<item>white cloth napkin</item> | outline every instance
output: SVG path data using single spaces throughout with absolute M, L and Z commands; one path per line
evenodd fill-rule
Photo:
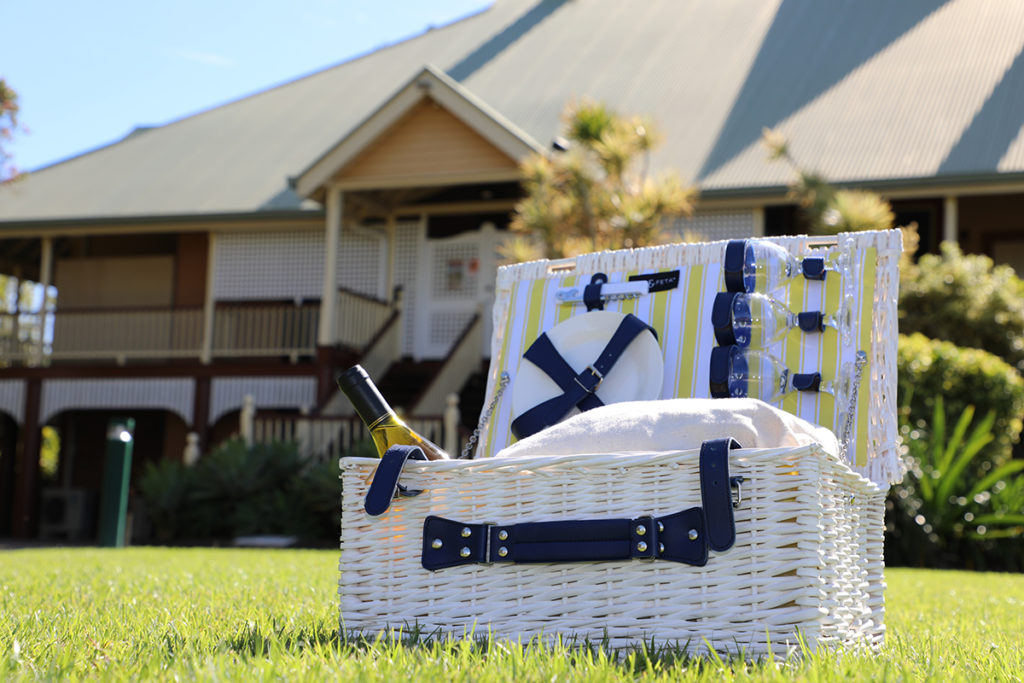
M 744 448 L 792 447 L 816 443 L 832 454 L 839 455 L 839 444 L 833 432 L 756 399 L 746 398 L 706 399 L 677 399 L 625 402 L 607 405 L 576 415 L 513 444 L 498 452 L 495 457 L 512 457 L 530 455 L 598 454 L 602 453 L 682 450 L 699 448 L 703 440 L 732 437 Z

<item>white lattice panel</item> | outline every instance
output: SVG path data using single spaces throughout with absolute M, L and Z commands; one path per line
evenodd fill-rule
M 316 402 L 316 379 L 312 377 L 225 377 L 212 379 L 211 389 L 209 421 L 212 425 L 224 414 L 241 408 L 245 395 L 252 395 L 257 409 L 275 408 L 280 409 L 295 409 L 314 406 Z
M 435 300 L 476 299 L 478 293 L 480 260 L 479 256 L 480 248 L 478 243 L 464 243 L 440 244 L 434 246 L 433 253 L 431 294 Z
M 22 424 L 24 417 L 24 404 L 25 382 L 22 380 L 2 380 L 0 383 L 0 411 L 8 414 L 15 419 L 18 424 Z
M 429 322 L 430 344 L 450 347 L 465 329 L 474 314 L 470 312 L 441 312 L 432 316 Z
M 417 292 L 418 266 L 422 247 L 422 228 L 418 222 L 397 223 L 396 229 L 395 262 L 395 284 L 403 286 L 402 305 L 406 314 L 403 321 L 402 350 L 403 355 L 411 355 L 414 349 L 416 318 L 413 312 L 417 310 L 418 297 Z
M 677 219 L 669 229 L 669 233 L 679 239 L 690 241 L 712 241 L 753 237 L 756 231 L 753 211 L 705 210 L 696 212 L 692 217 Z
M 218 234 L 216 238 L 214 277 L 214 296 L 216 300 L 252 300 L 319 299 L 322 292 L 324 233 L 323 228 L 272 232 Z
M 341 235 L 337 257 L 337 286 L 375 298 L 384 298 L 386 294 L 383 290 L 386 286 L 386 239 L 383 234 L 376 234 L 366 230 L 353 229 L 346 226 Z
M 194 381 L 187 378 L 170 378 L 142 379 L 122 378 L 118 379 L 62 379 L 44 380 L 42 387 L 42 393 L 40 422 L 45 423 L 52 417 L 62 411 L 76 409 L 114 409 L 135 410 L 149 408 L 165 409 L 176 413 L 189 425 L 193 424 Z

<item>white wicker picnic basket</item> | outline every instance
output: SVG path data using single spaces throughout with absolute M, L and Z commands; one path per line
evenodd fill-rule
M 698 450 L 491 457 L 510 442 L 508 392 L 500 392 L 502 372 L 514 377 L 523 346 L 569 314 L 550 315 L 549 293 L 601 271 L 613 282 L 633 275 L 679 269 L 679 286 L 658 301 L 624 303 L 635 315 L 657 327 L 666 358 L 665 397 L 707 395 L 707 357 L 715 342 L 704 303 L 721 285 L 725 242 L 680 245 L 587 255 L 559 263 L 539 262 L 502 268 L 498 275 L 488 396 L 490 407 L 475 460 L 400 462 L 393 475 L 407 488 L 424 491 L 416 497 L 396 497 L 374 516 L 364 510 L 370 476 L 381 460 L 342 458 L 342 524 L 339 590 L 343 631 L 370 634 L 386 629 L 517 640 L 562 638 L 621 647 L 653 642 L 703 653 L 710 649 L 752 656 L 828 646 L 878 649 L 884 637 L 883 516 L 887 486 L 902 475 L 896 453 L 896 293 L 901 242 L 898 230 L 838 236 L 858 257 L 846 276 L 856 283 L 858 330 L 848 348 L 795 337 L 782 353 L 788 364 L 822 369 L 846 367 L 856 349 L 869 355 L 853 415 L 846 419 L 828 397 L 802 395 L 784 403 L 783 408 L 834 429 L 847 428 L 850 446 L 839 456 L 816 444 L 792 448 L 745 448 L 726 433 Z M 789 300 L 825 306 L 835 292 L 797 282 Z M 807 237 L 772 238 L 795 255 L 821 248 Z

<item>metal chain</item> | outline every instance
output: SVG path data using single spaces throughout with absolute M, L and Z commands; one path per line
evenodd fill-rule
M 510 380 L 510 376 L 508 372 L 502 372 L 499 379 L 499 385 L 494 397 L 486 410 L 482 413 L 477 427 L 473 432 L 464 447 L 458 459 L 468 459 L 473 449 L 479 438 L 480 434 L 489 421 L 498 403 Z
M 867 353 L 862 350 L 857 352 L 854 368 L 854 375 L 850 389 L 849 401 L 841 434 L 840 442 L 843 456 L 849 461 L 848 453 L 850 440 L 852 435 L 853 425 L 856 407 L 863 370 L 868 361 Z

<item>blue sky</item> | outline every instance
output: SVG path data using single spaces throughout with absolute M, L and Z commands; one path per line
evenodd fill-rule
M 7 146 L 18 169 L 33 170 L 119 140 L 137 126 L 163 124 L 313 72 L 477 12 L 491 4 L 491 0 L 170 0 L 159 1 L 0 0 L 0 74 L 19 95 L 21 132 Z

